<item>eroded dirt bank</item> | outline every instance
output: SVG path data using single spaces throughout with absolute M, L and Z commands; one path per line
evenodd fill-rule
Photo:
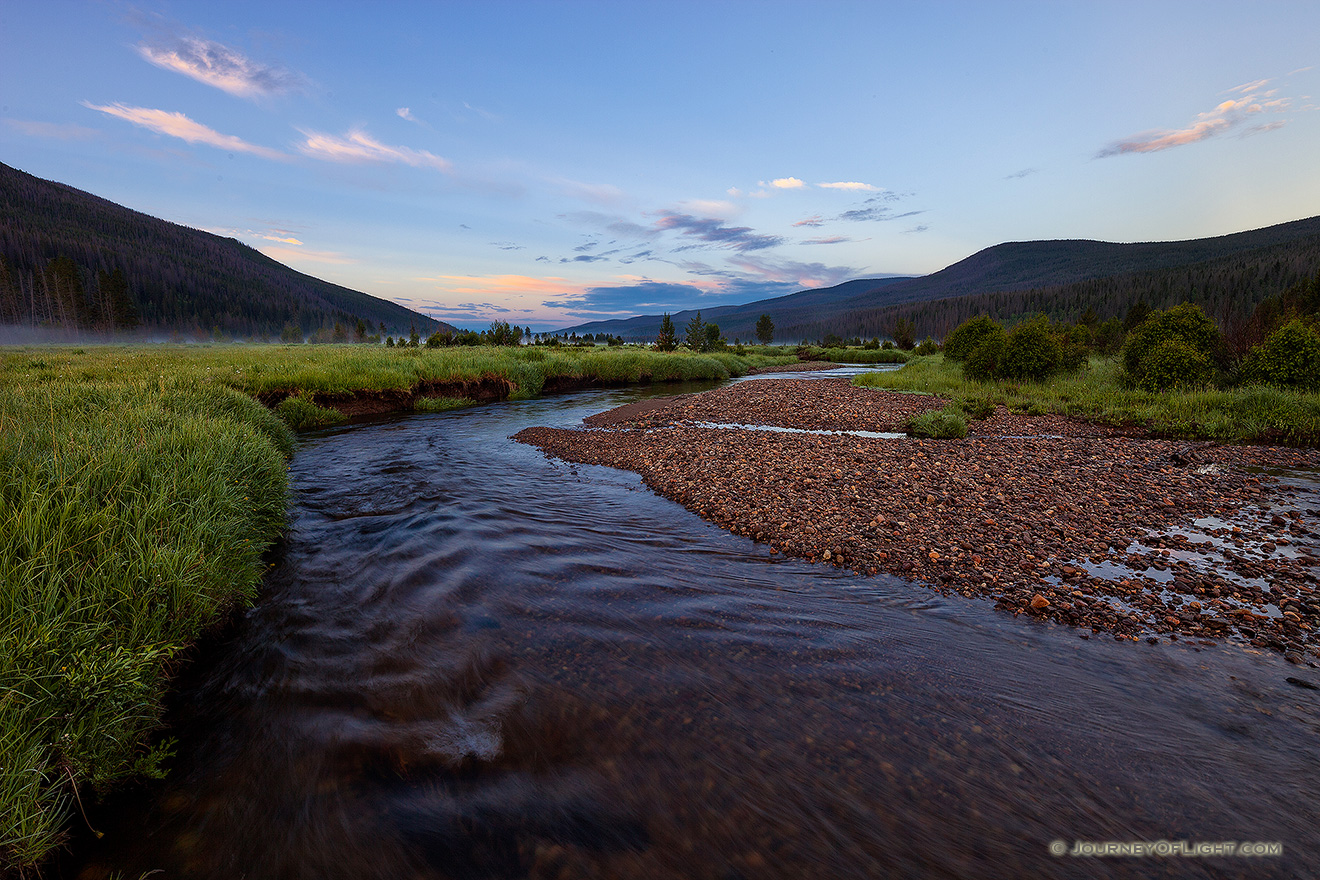
M 871 438 L 844 434 L 809 434 L 706 427 L 710 424 L 767 425 L 806 430 L 897 432 L 912 413 L 944 405 L 934 398 L 851 387 L 847 380 L 764 379 L 693 395 L 647 401 L 586 419 L 590 430 L 528 428 L 515 437 L 561 459 L 635 470 L 651 488 L 720 525 L 788 554 L 873 574 L 881 571 L 922 580 L 937 589 L 993 599 L 1004 609 L 1079 626 L 1083 636 L 1108 632 L 1121 639 L 1232 638 L 1280 651 L 1297 663 L 1319 659 L 1320 596 L 1316 592 L 1320 495 L 1261 468 L 1320 469 L 1320 452 L 1273 447 L 1236 447 L 1145 439 L 1055 416 L 1031 417 L 999 411 L 958 441 Z

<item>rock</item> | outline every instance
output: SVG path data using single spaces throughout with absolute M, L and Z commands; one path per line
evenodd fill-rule
M 1050 603 L 1048 599 L 1038 593 L 1033 596 L 1030 602 L 1031 609 L 1040 610 L 1049 607 Z

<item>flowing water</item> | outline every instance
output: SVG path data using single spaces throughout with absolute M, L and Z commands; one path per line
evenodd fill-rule
M 180 741 L 177 765 L 164 785 L 91 816 L 105 836 L 72 875 L 225 878 L 629 878 L 1314 876 L 1320 873 L 1320 694 L 1285 680 L 1320 682 L 1317 670 L 1235 647 L 1118 642 L 995 612 L 988 602 L 939 596 L 898 578 L 868 577 L 770 554 L 765 547 L 721 530 L 647 490 L 632 473 L 563 463 L 506 438 L 529 425 L 577 425 L 582 417 L 664 389 L 597 391 L 354 426 L 310 436 L 291 463 L 295 497 L 286 547 L 258 603 L 198 665 L 171 718 Z M 1283 855 L 1095 857 L 1050 854 L 1051 843 L 1161 841 L 1191 846 L 1222 841 L 1280 843 Z

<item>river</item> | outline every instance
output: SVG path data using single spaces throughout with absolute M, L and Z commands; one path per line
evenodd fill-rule
M 257 604 L 190 671 L 170 717 L 179 755 L 168 781 L 90 815 L 104 834 L 68 876 L 243 878 L 698 878 L 1304 876 L 1320 875 L 1320 694 L 1285 679 L 1320 681 L 1317 671 L 1235 646 L 1119 642 L 996 612 L 988 602 L 938 595 L 917 584 L 788 559 L 706 522 L 646 489 L 632 473 L 563 463 L 507 438 L 528 425 L 576 425 L 583 417 L 669 388 L 589 391 L 327 430 L 306 437 L 290 467 L 294 496 L 287 542 Z M 1170 842 L 1162 857 L 1072 855 L 1094 842 Z M 1211 855 L 1206 843 L 1280 843 L 1282 855 Z

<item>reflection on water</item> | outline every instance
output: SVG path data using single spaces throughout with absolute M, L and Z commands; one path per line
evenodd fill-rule
M 872 578 L 776 556 L 649 493 L 632 474 L 559 462 L 506 438 L 528 424 L 565 424 L 637 397 L 633 389 L 500 404 L 325 432 L 305 442 L 291 470 L 297 495 L 287 547 L 260 603 L 200 666 L 176 713 L 180 762 L 163 788 L 93 818 L 107 835 L 80 874 L 223 878 L 630 878 L 1154 876 L 1305 876 L 1319 872 L 1320 785 L 1315 768 L 1320 698 L 1284 679 L 1320 680 L 1315 670 L 1231 648 L 1117 643 L 995 612 L 986 602 L 940 597 L 896 578 Z M 1051 841 L 1282 841 L 1282 858 L 1079 858 L 1050 856 Z

